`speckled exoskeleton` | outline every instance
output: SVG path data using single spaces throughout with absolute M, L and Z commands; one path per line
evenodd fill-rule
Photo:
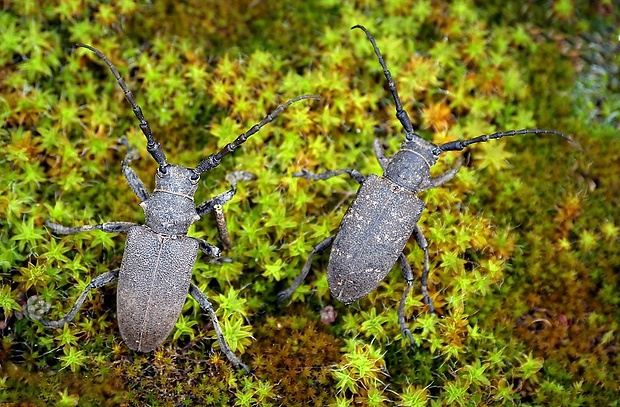
M 365 176 L 355 170 L 347 169 L 314 174 L 304 170 L 293 175 L 311 180 L 324 180 L 347 172 L 361 186 L 354 200 L 344 216 L 336 233 L 319 243 L 310 254 L 301 272 L 290 287 L 278 295 L 280 302 L 290 296 L 307 277 L 314 255 L 332 246 L 327 269 L 327 275 L 330 291 L 335 298 L 346 304 L 356 301 L 364 297 L 377 287 L 398 261 L 407 285 L 401 297 L 398 311 L 400 330 L 413 344 L 413 338 L 405 321 L 404 310 L 406 298 L 413 285 L 413 272 L 402 250 L 412 235 L 419 246 L 424 252 L 424 263 L 421 281 L 423 299 L 433 313 L 434 307 L 427 289 L 429 266 L 428 244 L 417 222 L 424 208 L 424 202 L 417 197 L 418 193 L 442 185 L 453 178 L 464 161 L 463 156 L 458 159 L 454 168 L 436 177 L 430 177 L 430 169 L 437 161 L 442 152 L 460 150 L 472 144 L 505 137 L 526 134 L 555 134 L 570 140 L 564 135 L 554 130 L 516 130 L 485 135 L 468 140 L 458 140 L 437 146 L 421 138 L 414 130 L 407 113 L 403 108 L 390 73 L 372 35 L 363 26 L 353 26 L 364 31 L 371 43 L 381 65 L 396 106 L 396 116 L 404 128 L 405 138 L 400 150 L 393 157 L 386 157 L 381 143 L 376 139 L 373 146 L 377 158 L 384 171 L 383 176 L 370 175 Z
M 140 108 L 115 67 L 100 51 L 88 45 L 77 44 L 92 51 L 106 63 L 122 89 L 140 123 L 140 128 L 147 140 L 147 150 L 159 165 L 155 177 L 155 188 L 151 194 L 130 165 L 133 157 L 127 141 L 128 153 L 122 164 L 123 173 L 131 188 L 141 201 L 140 205 L 145 212 L 145 225 L 126 222 L 110 222 L 94 225 L 68 227 L 50 222 L 45 223 L 54 232 L 60 234 L 71 234 L 94 230 L 115 233 L 124 232 L 128 234 L 120 269 L 107 272 L 94 278 L 79 297 L 67 315 L 58 321 L 40 320 L 46 327 L 59 327 L 72 320 L 83 303 L 89 291 L 118 280 L 117 297 L 117 310 L 119 329 L 126 345 L 134 351 L 151 352 L 166 339 L 177 321 L 188 293 L 198 302 L 211 320 L 222 350 L 235 366 L 249 370 L 230 349 L 223 336 L 215 311 L 204 293 L 195 285 L 190 282 L 193 268 L 199 249 L 209 257 L 216 258 L 221 255 L 220 249 L 202 239 L 187 236 L 188 228 L 202 216 L 219 208 L 234 196 L 237 182 L 253 178 L 251 174 L 244 172 L 235 172 L 226 177 L 233 187 L 196 207 L 194 197 L 201 175 L 217 167 L 223 157 L 231 153 L 294 102 L 310 98 L 319 98 L 314 95 L 303 95 L 286 102 L 218 152 L 210 155 L 204 159 L 193 169 L 167 163 L 163 149 L 155 139 Z M 227 232 L 222 218 L 218 217 L 218 227 L 222 241 L 227 242 Z

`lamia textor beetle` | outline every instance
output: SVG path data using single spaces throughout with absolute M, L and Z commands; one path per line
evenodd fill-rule
M 214 259 L 221 255 L 221 250 L 203 239 L 186 236 L 190 225 L 230 200 L 235 194 L 237 181 L 251 179 L 251 174 L 237 171 L 227 177 L 233 188 L 196 206 L 193 200 L 201 175 L 217 167 L 225 156 L 230 154 L 293 103 L 304 99 L 319 98 L 313 95 L 303 95 L 286 102 L 219 151 L 204 158 L 194 169 L 168 163 L 163 149 L 153 136 L 151 129 L 133 95 L 115 67 L 103 53 L 89 45 L 77 44 L 92 51 L 108 65 L 130 104 L 147 141 L 147 150 L 158 165 L 155 177 L 155 188 L 150 194 L 142 181 L 130 166 L 133 156 L 128 144 L 128 153 L 122 164 L 122 171 L 130 187 L 141 201 L 140 205 L 145 213 L 145 225 L 128 222 L 108 222 L 96 225 L 68 227 L 47 221 L 47 225 L 54 233 L 66 235 L 95 230 L 113 233 L 128 233 L 120 269 L 106 272 L 94 278 L 81 294 L 67 315 L 58 321 L 40 320 L 46 327 L 60 327 L 73 319 L 91 290 L 118 280 L 117 295 L 117 312 L 119 329 L 124 340 L 133 351 L 150 352 L 165 340 L 173 328 L 180 314 L 187 295 L 191 295 L 208 315 L 212 323 L 222 351 L 235 366 L 249 370 L 230 349 L 224 337 L 214 309 L 207 297 L 197 286 L 191 283 L 192 270 L 199 250 Z M 28 307 L 35 307 L 38 301 L 32 297 Z M 221 236 L 224 226 L 218 221 Z
M 400 150 L 391 157 L 386 157 L 381 142 L 375 140 L 374 147 L 375 154 L 384 172 L 382 176 L 371 175 L 365 176 L 353 169 L 336 170 L 316 174 L 303 170 L 293 176 L 314 180 L 324 180 L 346 173 L 361 185 L 354 200 L 345 214 L 336 233 L 320 242 L 310 254 L 301 272 L 289 288 L 278 295 L 280 301 L 289 297 L 307 277 L 314 255 L 332 247 L 327 267 L 328 284 L 333 297 L 346 304 L 359 300 L 377 288 L 397 261 L 408 286 L 401 296 L 398 313 L 401 332 L 413 343 L 413 338 L 405 320 L 405 301 L 414 280 L 412 270 L 403 252 L 404 247 L 412 235 L 420 248 L 424 251 L 424 264 L 421 278 L 422 294 L 430 311 L 434 313 L 434 307 L 427 289 L 429 266 L 428 244 L 418 223 L 425 204 L 417 196 L 420 192 L 442 185 L 453 178 L 464 161 L 461 155 L 454 168 L 436 177 L 430 177 L 430 170 L 443 152 L 461 150 L 472 144 L 510 136 L 530 134 L 552 134 L 571 140 L 561 133 L 551 130 L 515 130 L 484 135 L 467 140 L 452 141 L 438 146 L 421 138 L 414 130 L 407 113 L 403 108 L 390 73 L 372 35 L 363 26 L 354 26 L 364 31 L 371 43 L 381 65 L 396 106 L 396 116 L 404 128 L 405 138 Z

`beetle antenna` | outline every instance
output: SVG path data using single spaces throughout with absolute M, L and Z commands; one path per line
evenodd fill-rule
M 389 89 L 395 102 L 396 108 L 396 116 L 401 123 L 405 131 L 406 141 L 412 141 L 416 137 L 420 137 L 414 130 L 411 122 L 406 111 L 403 108 L 394 82 L 390 72 L 387 67 L 383 57 L 373 37 L 365 27 L 360 25 L 354 25 L 351 29 L 359 28 L 364 32 L 371 43 L 381 65 L 385 76 L 387 80 Z
M 194 170 L 197 176 L 214 168 L 220 164 L 222 158 L 231 153 L 246 141 L 251 136 L 259 131 L 262 127 L 271 122 L 291 104 L 304 99 L 320 99 L 320 96 L 314 95 L 306 94 L 287 101 L 287 102 L 279 106 L 269 114 L 260 122 L 251 127 L 248 131 L 240 135 L 232 142 L 228 144 L 218 152 L 210 155 L 201 161 Z
M 165 154 L 159 142 L 154 139 L 151 129 L 133 95 L 120 75 L 117 69 L 103 53 L 94 47 L 81 43 L 77 43 L 77 47 L 82 47 L 88 49 L 93 52 L 107 64 L 132 107 L 134 113 L 140 122 L 140 128 L 147 140 L 147 149 L 150 154 L 156 161 L 159 165 L 159 169 L 162 173 L 166 173 L 166 168 L 168 164 L 166 160 Z
M 525 129 L 520 130 L 514 130 L 502 132 L 497 132 L 487 135 L 480 136 L 467 140 L 456 140 L 441 145 L 437 147 L 441 152 L 446 151 L 458 151 L 462 150 L 468 146 L 475 143 L 484 142 L 494 139 L 499 139 L 504 137 L 528 134 L 550 134 L 559 136 L 570 142 L 573 142 L 569 137 L 560 132 L 553 130 Z

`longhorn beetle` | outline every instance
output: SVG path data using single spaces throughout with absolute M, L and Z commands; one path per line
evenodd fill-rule
M 43 325 L 50 327 L 59 327 L 72 320 L 91 290 L 118 280 L 117 297 L 117 312 L 119 329 L 124 340 L 130 349 L 143 352 L 151 352 L 166 339 L 179 317 L 188 292 L 209 316 L 223 352 L 234 365 L 249 370 L 230 349 L 225 340 L 214 309 L 205 294 L 195 285 L 190 282 L 192 271 L 199 249 L 209 257 L 220 257 L 221 250 L 202 239 L 186 236 L 190 225 L 232 198 L 236 191 L 236 181 L 248 179 L 247 173 L 239 172 L 228 178 L 233 188 L 195 206 L 194 197 L 201 175 L 217 167 L 223 158 L 231 153 L 294 102 L 310 98 L 319 99 L 314 95 L 303 95 L 286 102 L 218 152 L 210 155 L 204 159 L 193 169 L 167 163 L 164 151 L 153 136 L 151 129 L 133 95 L 115 67 L 104 54 L 89 45 L 76 44 L 93 52 L 106 63 L 122 89 L 140 124 L 140 128 L 147 140 L 147 150 L 158 165 L 155 178 L 155 189 L 149 194 L 143 182 L 129 165 L 133 157 L 130 150 L 122 163 L 123 173 L 129 185 L 139 199 L 146 218 L 144 225 L 128 222 L 108 222 L 96 225 L 68 227 L 47 221 L 47 226 L 54 232 L 60 234 L 73 234 L 86 231 L 97 230 L 113 233 L 124 232 L 128 234 L 120 269 L 107 272 L 95 277 L 81 294 L 67 315 L 57 321 L 42 320 Z
M 384 172 L 380 178 L 373 174 L 365 176 L 353 169 L 346 169 L 313 174 L 304 169 L 293 176 L 314 180 L 323 180 L 346 173 L 361 185 L 354 200 L 343 217 L 337 232 L 319 243 L 310 254 L 301 272 L 288 289 L 278 294 L 278 300 L 282 301 L 291 295 L 305 279 L 309 273 L 313 256 L 332 246 L 327 268 L 328 284 L 333 297 L 346 304 L 362 299 L 377 287 L 396 263 L 400 266 L 407 285 L 401 297 L 398 312 L 400 329 L 413 345 L 413 338 L 405 321 L 404 310 L 406 298 L 412 287 L 413 279 L 412 270 L 403 252 L 404 247 L 412 234 L 420 248 L 424 251 L 424 264 L 421 278 L 422 294 L 430 311 L 434 313 L 434 307 L 427 289 L 429 266 L 428 244 L 417 222 L 424 207 L 424 202 L 417 197 L 418 193 L 441 185 L 453 178 L 464 161 L 461 155 L 454 168 L 434 178 L 430 178 L 430 170 L 442 152 L 460 150 L 472 144 L 505 137 L 526 134 L 551 134 L 560 136 L 570 141 L 568 137 L 554 130 L 515 130 L 484 135 L 468 140 L 457 140 L 437 146 L 421 138 L 414 130 L 411 122 L 400 101 L 394 82 L 374 39 L 364 26 L 355 25 L 364 32 L 371 43 L 381 65 L 396 106 L 396 116 L 404 128 L 405 138 L 400 150 L 392 157 L 386 157 L 381 143 L 375 139 L 374 146 L 375 154 Z

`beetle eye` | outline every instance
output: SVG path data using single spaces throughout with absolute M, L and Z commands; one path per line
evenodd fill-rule
M 192 174 L 190 176 L 190 180 L 192 183 L 193 184 L 197 184 L 200 178 L 200 174 L 196 173 L 197 172 L 192 172 Z
M 159 166 L 156 174 L 159 178 L 163 178 L 168 172 L 167 168 L 165 167 L 163 167 Z

